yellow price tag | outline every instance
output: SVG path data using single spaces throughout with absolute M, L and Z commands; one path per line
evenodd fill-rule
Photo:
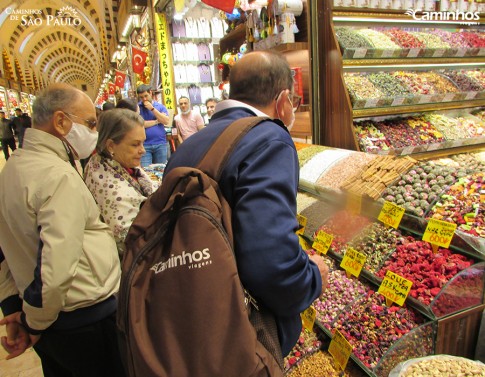
M 306 217 L 299 214 L 297 214 L 297 218 L 299 226 L 299 227 L 295 233 L 299 235 L 304 233 L 307 222 L 307 218 Z
M 377 219 L 386 225 L 396 228 L 397 230 L 406 209 L 386 200 L 383 206 Z
M 301 246 L 304 251 L 306 251 L 312 249 L 312 247 L 309 243 L 303 236 L 299 234 L 298 237 L 300 246 Z
M 305 310 L 301 315 L 303 325 L 307 330 L 312 331 L 313 331 L 313 327 L 315 322 L 316 316 L 316 311 L 313 306 L 311 306 Z
M 330 247 L 332 243 L 334 237 L 331 235 L 325 232 L 321 231 L 319 231 L 312 245 L 312 248 L 318 251 L 322 254 L 326 254 Z
M 329 353 L 332 355 L 337 365 L 343 370 L 345 370 L 348 360 L 352 351 L 352 347 L 350 344 L 340 332 L 340 331 L 336 328 L 328 349 Z
M 366 255 L 359 252 L 352 248 L 348 248 L 344 255 L 343 259 L 340 266 L 350 274 L 358 278 L 366 260 Z
M 412 286 L 412 282 L 409 280 L 389 270 L 388 270 L 377 292 L 381 294 L 386 298 L 386 301 L 389 300 L 401 306 L 403 305 L 407 297 Z
M 360 195 L 353 193 L 349 192 L 347 198 L 347 210 L 352 213 L 358 215 L 361 213 L 362 203 L 362 198 Z
M 422 238 L 426 242 L 446 248 L 448 248 L 454 235 L 457 225 L 453 223 L 443 221 L 435 219 L 429 219 L 427 226 Z

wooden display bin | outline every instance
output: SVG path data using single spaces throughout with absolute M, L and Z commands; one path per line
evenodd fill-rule
M 482 317 L 482 313 L 485 308 L 485 304 L 483 304 L 437 320 L 438 325 L 435 348 L 435 354 L 445 354 L 464 357 L 471 359 L 475 359 L 475 351 Z

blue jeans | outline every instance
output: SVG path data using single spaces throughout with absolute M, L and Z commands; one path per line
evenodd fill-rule
M 151 164 L 160 163 L 167 163 L 167 146 L 165 142 L 164 144 L 150 145 L 144 145 L 146 153 L 142 156 L 141 161 L 141 167 L 145 167 Z

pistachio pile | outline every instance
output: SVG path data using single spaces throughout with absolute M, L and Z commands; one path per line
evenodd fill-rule
M 485 365 L 472 360 L 444 355 L 440 355 L 438 356 L 434 356 L 415 363 L 406 368 L 400 375 L 402 377 L 419 377 L 423 376 L 430 377 L 456 377 L 463 376 L 461 377 L 485 376 Z

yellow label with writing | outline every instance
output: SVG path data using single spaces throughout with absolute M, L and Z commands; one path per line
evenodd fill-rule
M 386 298 L 386 301 L 389 300 L 401 306 L 403 305 L 407 297 L 412 286 L 412 282 L 409 280 L 389 270 L 388 270 L 377 292 L 381 294 Z
M 305 328 L 310 331 L 313 331 L 313 327 L 315 322 L 316 316 L 316 311 L 313 306 L 308 307 L 302 314 L 301 312 L 302 323 Z
M 427 226 L 422 238 L 426 242 L 446 248 L 448 248 L 454 235 L 457 226 L 456 224 L 435 219 L 429 219 Z
M 396 228 L 397 230 L 406 209 L 386 200 L 383 206 L 377 219 L 386 225 Z
M 352 275 L 358 277 L 365 263 L 366 259 L 366 255 L 359 252 L 352 248 L 348 248 L 344 255 L 343 259 L 340 265 L 342 268 Z
M 307 219 L 306 217 L 299 214 L 297 214 L 297 218 L 299 226 L 299 227 L 296 232 L 296 234 L 303 234 L 307 223 Z
M 348 360 L 352 351 L 352 347 L 350 344 L 340 332 L 337 328 L 336 328 L 328 349 L 329 353 L 333 356 L 336 364 L 343 370 L 345 370 Z
M 346 207 L 349 212 L 359 215 L 361 213 L 362 203 L 362 199 L 361 195 L 349 192 L 347 198 L 347 205 Z
M 330 247 L 332 243 L 334 237 L 331 235 L 325 232 L 321 231 L 319 231 L 312 245 L 312 248 L 318 251 L 322 254 L 326 254 Z
M 157 13 L 155 16 L 155 25 L 158 45 L 160 64 L 160 74 L 162 82 L 161 82 L 163 90 L 163 100 L 165 107 L 169 110 L 175 110 L 177 105 L 175 101 L 175 82 L 173 74 L 172 49 L 170 38 L 169 24 L 166 15 L 162 13 Z

